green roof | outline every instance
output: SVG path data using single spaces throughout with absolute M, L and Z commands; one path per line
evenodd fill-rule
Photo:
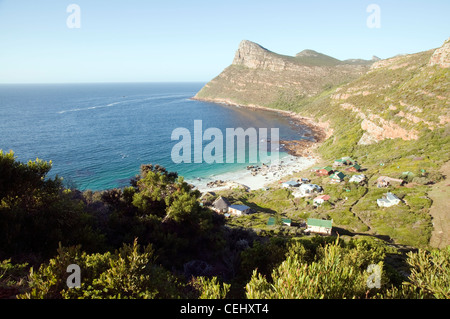
M 276 221 L 275 217 L 269 217 L 267 224 L 269 226 L 274 226 L 276 222 Z M 290 224 L 291 223 L 291 219 L 283 218 L 281 220 L 282 223 L 286 223 Z
M 319 227 L 332 228 L 332 220 L 324 220 L 318 219 L 308 218 L 307 223 L 308 226 L 315 226 Z
M 335 173 L 331 176 L 329 177 L 332 178 L 336 178 L 343 179 L 345 178 L 345 174 L 344 174 L 341 172 L 337 172 Z

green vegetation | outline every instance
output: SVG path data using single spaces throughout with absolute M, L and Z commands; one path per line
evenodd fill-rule
M 41 239 L 41 246 L 30 242 L 16 242 L 13 249 L 3 246 L 1 251 L 0 276 L 0 296 L 4 298 L 44 299 L 75 298 L 91 299 L 124 298 L 138 299 L 151 298 L 328 298 L 408 298 L 412 297 L 447 298 L 449 282 L 448 250 L 427 252 L 423 250 L 405 255 L 394 247 L 376 238 L 346 238 L 339 240 L 329 237 L 305 236 L 300 232 L 289 232 L 287 226 L 267 226 L 267 216 L 295 216 L 300 210 L 296 209 L 296 201 L 287 189 L 276 189 L 266 192 L 247 192 L 238 189 L 227 191 L 233 201 L 249 204 L 261 210 L 259 218 L 261 227 L 270 227 L 259 235 L 250 228 L 233 226 L 233 221 L 225 228 L 223 217 L 200 205 L 198 192 L 193 190 L 181 178 L 159 166 L 143 165 L 139 176 L 131 180 L 128 188 L 99 192 L 80 192 L 63 188 L 57 179 L 44 178 L 52 164 L 38 160 L 24 164 L 16 161 L 13 153 L 0 153 L 1 169 L 9 177 L 2 180 L 2 198 L 0 216 L 3 240 L 18 241 L 26 235 Z M 77 264 L 82 269 L 81 288 L 67 287 L 67 266 Z M 372 264 L 378 265 L 382 271 L 381 288 L 375 289 L 366 286 L 370 273 L 366 268 Z M 74 207 L 68 218 L 75 218 L 76 224 L 69 220 L 52 224 L 52 229 L 45 228 L 51 219 Z M 47 195 L 53 199 L 53 210 L 40 209 L 39 202 L 47 200 Z M 10 217 L 20 213 L 25 228 L 20 228 L 18 220 Z M 404 260 L 400 265 L 391 262 L 392 256 L 400 256 Z M 429 204 L 420 200 L 414 202 L 415 207 L 426 208 Z M 428 281 L 430 274 L 438 276 L 438 284 Z M 324 211 L 307 214 L 313 216 L 329 213 L 323 207 Z M 27 197 L 19 192 L 26 182 Z M 83 231 L 89 230 L 85 235 L 75 239 L 72 232 L 81 235 Z M 403 277 L 402 273 L 410 268 L 410 278 Z M 14 238 L 7 230 L 15 226 Z M 334 184 L 335 195 L 342 191 Z M 339 201 L 334 201 L 332 207 L 340 206 Z M 362 186 L 354 186 L 356 194 Z M 189 205 L 180 205 L 179 201 L 186 201 Z M 253 227 L 255 220 L 249 215 Z
M 335 70 L 310 87 L 299 89 L 290 84 L 299 80 L 294 73 L 252 69 L 233 64 L 207 88 L 200 91 L 198 97 L 227 99 L 241 104 L 255 104 L 298 113 L 329 124 L 334 134 L 316 149 L 321 157 L 319 166 L 324 167 L 345 156 L 355 159 L 362 168 L 360 173 L 338 168 L 345 176 L 341 183 L 330 183 L 330 176 L 319 176 L 311 171 L 295 173 L 289 179 L 309 178 L 312 183 L 321 186 L 330 199 L 317 207 L 312 198 L 296 198 L 291 191 L 275 183 L 264 190 L 250 191 L 240 188 L 221 191 L 203 197 L 175 173 L 157 165 L 142 165 L 140 174 L 131 180 L 129 187 L 98 192 L 65 189 L 59 177 L 48 179 L 51 163 L 40 160 L 19 163 L 13 153 L 0 153 L 0 298 L 170 298 L 441 298 L 450 299 L 450 246 L 439 250 L 428 247 L 433 227 L 429 211 L 433 204 L 428 194 L 435 183 L 444 180 L 440 169 L 450 158 L 450 138 L 448 122 L 449 70 L 426 66 L 433 51 L 400 57 L 357 78 L 356 74 L 343 77 Z M 382 121 L 417 134 L 417 140 L 386 139 L 367 145 L 359 142 L 365 134 L 360 125 L 368 117 L 378 126 Z M 207 208 L 217 196 L 225 196 L 231 203 L 248 205 L 255 213 L 239 217 L 226 218 Z M 333 234 L 329 237 L 305 234 L 302 227 L 308 218 L 333 220 Z M 320 63 L 322 67 L 333 69 L 339 63 L 324 55 L 315 56 L 281 57 L 275 57 L 308 64 Z M 83 270 L 81 288 L 67 288 L 67 265 L 76 264 Z M 389 191 L 402 200 L 395 206 L 379 207 L 376 202 Z M 378 188 L 376 182 L 381 175 L 402 180 L 403 184 Z M 368 284 L 374 266 L 379 271 L 380 286 L 375 288 Z M 366 178 L 362 183 L 350 183 L 350 176 L 363 173 Z M 240 91 L 229 85 L 229 77 L 243 81 Z M 271 91 L 261 84 L 268 82 L 281 89 Z M 282 224 L 285 219 L 291 220 L 292 227 Z

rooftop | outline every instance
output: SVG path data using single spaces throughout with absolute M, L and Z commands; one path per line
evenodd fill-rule
M 318 219 L 308 218 L 307 223 L 308 226 L 315 226 L 319 227 L 332 228 L 332 220 L 324 220 Z
M 228 207 L 231 207 L 229 208 L 235 209 L 240 211 L 244 211 L 248 209 L 249 209 L 251 208 L 245 205 L 232 205 Z

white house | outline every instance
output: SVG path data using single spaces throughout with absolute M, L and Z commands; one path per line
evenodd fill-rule
M 232 215 L 239 216 L 250 213 L 250 207 L 249 207 L 245 205 L 230 205 L 228 208 L 228 212 Z
M 322 192 L 322 188 L 320 186 L 313 184 L 303 184 L 298 188 L 298 192 L 294 193 L 293 195 L 296 197 L 302 197 L 313 196 L 314 194 L 318 194 Z
M 361 183 L 361 182 L 365 181 L 366 178 L 364 174 L 359 174 L 361 175 L 354 175 L 350 178 L 349 182 L 357 183 Z
M 397 205 L 400 203 L 400 199 L 395 195 L 389 192 L 382 196 L 384 197 L 380 199 L 377 199 L 377 203 L 379 207 L 389 207 Z
M 317 197 L 313 200 L 313 201 L 316 206 L 318 206 L 322 204 L 326 201 L 330 200 L 331 197 L 328 195 L 321 195 Z
M 296 187 L 300 186 L 300 183 L 296 181 L 289 181 L 282 183 L 282 187 L 285 188 Z
M 331 235 L 332 229 L 332 220 L 324 220 L 309 218 L 307 221 L 307 229 L 304 231 L 307 232 L 316 233 L 326 235 Z

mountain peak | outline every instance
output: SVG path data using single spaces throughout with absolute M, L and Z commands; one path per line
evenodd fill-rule
M 240 43 L 235 55 L 233 62 L 234 65 L 244 65 L 252 68 L 259 64 L 260 64 L 261 60 L 265 60 L 266 56 L 271 52 L 260 45 L 254 42 L 248 40 L 244 40 L 240 42 Z
M 316 51 L 308 49 L 306 49 L 296 54 L 296 57 L 318 57 L 322 55 L 322 54 Z

